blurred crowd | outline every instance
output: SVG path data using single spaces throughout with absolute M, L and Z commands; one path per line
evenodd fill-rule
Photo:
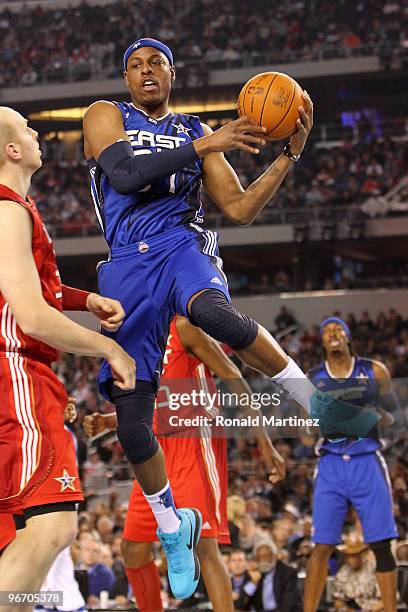
M 400 142 L 397 148 L 394 141 L 379 139 L 372 133 L 354 142 L 345 139 L 340 145 L 324 148 L 309 144 L 302 156 L 302 161 L 298 163 L 285 179 L 284 186 L 276 194 L 273 201 L 273 211 L 279 219 L 279 211 L 320 206 L 342 206 L 352 203 L 361 203 L 369 197 L 382 195 L 391 189 L 406 172 L 408 164 L 408 146 L 406 142 Z M 231 162 L 245 187 L 265 171 L 275 154 L 280 154 L 281 142 L 273 145 L 273 154 L 269 147 L 262 151 L 258 157 L 241 154 L 230 155 Z M 262 222 L 261 215 L 258 222 Z
M 261 574 L 278 568 L 286 577 L 278 596 L 290 604 L 281 608 L 286 612 L 299 612 L 306 564 L 312 548 L 311 536 L 312 484 L 316 460 L 314 450 L 316 439 L 305 431 L 299 438 L 275 438 L 276 448 L 286 460 L 287 478 L 275 487 L 269 483 L 257 444 L 251 439 L 228 439 L 229 476 L 228 516 L 232 545 L 222 547 L 223 557 L 230 573 L 237 610 L 242 608 L 246 583 L 259 583 Z M 57 372 L 71 394 L 77 398 L 78 418 L 73 428 L 78 440 L 80 472 L 87 497 L 80 511 L 80 533 L 72 550 L 79 580 L 84 572 L 89 574 L 89 604 L 97 604 L 102 590 L 110 591 L 110 600 L 126 605 L 131 597 L 124 572 L 120 548 L 120 540 L 126 513 L 130 473 L 114 432 L 89 445 L 80 426 L 84 416 L 95 411 L 110 412 L 113 407 L 98 396 L 95 381 L 99 363 L 89 358 L 66 355 L 57 367 Z M 344 531 L 344 544 L 338 548 L 331 559 L 326 597 L 334 601 L 355 597 L 361 609 L 381 610 L 378 588 L 376 584 L 373 558 L 362 541 L 361 530 L 356 513 L 350 509 Z M 393 378 L 408 377 L 408 320 L 394 310 L 372 318 L 366 311 L 358 317 L 352 313 L 343 315 L 352 332 L 354 348 L 359 355 L 382 360 L 388 367 Z M 405 420 L 401 414 L 403 425 L 393 432 L 383 431 L 384 453 L 389 467 L 394 499 L 394 508 L 399 534 L 394 550 L 400 570 L 399 587 L 402 602 L 408 603 L 408 584 L 406 571 L 408 564 L 408 438 Z M 278 333 L 283 347 L 307 370 L 322 359 L 318 328 L 304 330 L 292 313 L 283 307 L 276 319 L 274 333 Z M 175 609 L 182 603 L 171 599 L 167 585 L 165 561 L 160 550 L 156 547 L 155 556 L 162 579 L 164 600 Z M 197 594 L 184 605 L 196 609 L 207 601 L 204 585 L 200 583 Z M 243 366 L 242 371 L 252 388 L 258 390 L 260 383 L 259 374 Z M 404 411 L 408 405 L 408 385 L 404 385 L 399 398 Z
M 17 14 L 5 9 L 0 14 L 0 61 L 2 66 L 0 86 L 27 86 L 42 83 L 120 77 L 122 53 L 134 40 L 144 36 L 154 36 L 172 46 L 180 73 L 182 86 L 205 86 L 207 69 L 213 64 L 215 68 L 231 65 L 292 62 L 298 60 L 307 61 L 378 54 L 386 66 L 400 66 L 404 59 L 404 42 L 408 37 L 408 14 L 403 0 L 367 0 L 363 2 L 320 0 L 298 0 L 288 3 L 272 4 L 263 0 L 192 0 L 187 3 L 177 0 L 165 3 L 160 0 L 121 0 L 100 6 L 83 3 L 63 9 L 23 5 Z M 189 61 L 196 65 L 191 74 L 188 69 Z
M 358 217 L 366 218 L 360 207 L 362 202 L 371 197 L 377 197 L 388 192 L 406 173 L 408 165 L 408 145 L 406 141 L 399 142 L 397 147 L 392 139 L 379 139 L 373 132 L 356 142 L 346 140 L 340 145 L 324 149 L 317 145 L 309 144 L 301 160 L 289 173 L 270 206 L 257 218 L 256 223 L 300 223 L 305 214 L 316 213 L 316 220 L 335 222 L 337 213 L 342 221 L 347 217 L 351 223 Z M 74 155 L 68 156 L 64 142 L 56 135 L 50 139 L 42 141 L 44 165 L 33 177 L 32 195 L 36 200 L 52 237 L 97 234 L 98 227 L 89 188 L 89 175 L 86 167 L 82 162 L 81 140 L 77 142 Z M 237 173 L 244 187 L 261 175 L 282 150 L 282 143 L 272 143 L 258 157 L 239 152 L 228 156 Z M 202 197 L 208 224 L 218 223 L 220 211 L 203 193 Z M 343 206 L 350 206 L 349 212 L 345 214 Z

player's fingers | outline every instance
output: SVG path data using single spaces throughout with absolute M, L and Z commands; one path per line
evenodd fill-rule
M 113 384 L 123 390 L 131 390 L 135 388 L 135 384 L 129 380 L 127 380 L 124 382 L 117 380 L 115 380 Z
M 111 310 L 112 314 L 107 320 L 112 323 L 117 323 L 121 321 L 122 321 L 125 316 L 125 312 L 120 302 L 115 300 L 110 300 L 111 306 Z
M 248 121 L 239 126 L 239 132 L 243 133 L 247 132 L 256 133 L 262 134 L 267 132 L 267 128 L 253 122 Z
M 305 127 L 306 131 L 310 131 L 311 126 L 310 124 L 310 120 L 306 112 L 302 106 L 299 110 L 300 117 L 303 125 Z
M 111 323 L 110 320 L 105 320 L 101 321 L 101 326 L 105 331 L 114 332 L 118 330 L 122 324 L 122 322 L 121 321 L 117 323 Z
M 241 142 L 239 144 L 238 142 L 237 148 L 250 153 L 255 154 L 259 154 L 259 152 L 260 152 L 258 148 L 254 148 L 247 145 Z
M 302 134 L 306 134 L 306 131 L 302 122 L 300 118 L 298 120 L 297 118 L 296 125 L 297 129 L 297 133 Z
M 262 138 L 255 136 L 252 134 L 248 134 L 247 133 L 240 135 L 239 141 L 249 144 L 265 145 L 266 141 Z
M 98 302 L 98 306 L 103 312 L 108 313 L 114 313 L 115 311 L 115 306 L 113 301 L 109 299 L 105 298 L 101 298 Z
M 253 119 L 246 116 L 243 116 L 236 120 L 235 119 L 235 124 L 241 126 L 247 124 L 252 126 L 256 126 L 260 125 L 256 123 Z
M 309 95 L 306 91 L 303 91 L 302 95 L 302 99 L 304 100 L 306 110 L 308 111 L 312 111 L 313 109 L 313 103 Z

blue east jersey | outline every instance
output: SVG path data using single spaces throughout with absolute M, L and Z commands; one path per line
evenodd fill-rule
M 323 362 L 310 371 L 310 379 L 319 390 L 330 394 L 340 399 L 358 406 L 375 408 L 378 403 L 378 396 L 379 392 L 377 383 L 375 379 L 372 360 L 358 357 L 354 357 L 349 375 L 343 379 L 339 379 L 333 376 L 327 362 Z M 374 452 L 381 447 L 378 437 L 378 430 L 374 430 L 372 437 L 356 440 L 343 438 L 332 440 L 325 439 L 319 447 L 323 451 L 342 455 L 346 452 L 350 454 L 358 454 Z
M 364 541 L 368 543 L 397 537 L 397 531 L 393 514 L 393 506 L 391 484 L 386 464 L 380 450 L 378 431 L 374 431 L 371 437 L 355 440 L 344 438 L 333 440 L 324 439 L 318 446 L 320 457 L 316 466 L 313 503 L 313 519 L 312 538 L 315 543 L 328 544 L 338 544 L 341 540 L 344 524 L 350 505 L 354 507 L 359 517 L 363 529 Z M 373 369 L 373 361 L 354 356 L 349 376 L 343 379 L 338 379 L 333 376 L 327 363 L 322 363 L 310 371 L 310 378 L 319 390 L 330 393 L 350 403 L 373 408 L 377 406 L 379 392 Z
M 230 301 L 227 281 L 222 269 L 222 262 L 219 256 L 217 234 L 203 226 L 203 212 L 199 197 L 201 184 L 202 162 L 198 160 L 172 175 L 156 181 L 142 190 L 128 195 L 121 195 L 110 186 L 109 180 L 93 158 L 88 163 L 92 179 L 91 189 L 98 217 L 106 240 L 110 248 L 109 260 L 98 265 L 98 282 L 101 295 L 120 300 L 127 316 L 118 332 L 110 335 L 136 360 L 138 380 L 150 381 L 158 385 L 162 362 L 171 320 L 176 313 L 188 317 L 187 305 L 193 295 L 205 289 L 218 289 Z M 127 103 L 117 103 L 123 118 L 124 128 L 131 142 L 135 155 L 146 155 L 166 149 L 174 149 L 204 135 L 198 116 L 170 113 L 161 119 L 154 119 Z M 109 364 L 104 361 L 99 376 L 100 390 L 108 400 L 112 374 Z
M 91 179 L 91 191 L 98 219 L 107 242 L 113 250 L 166 232 L 178 226 L 193 222 L 199 225 L 203 224 L 203 210 L 199 197 L 201 182 L 202 161 L 198 160 L 172 175 L 155 181 L 140 191 L 127 195 L 121 195 L 110 186 L 109 181 L 92 157 L 88 162 Z M 135 108 L 132 103 L 121 102 L 116 105 L 122 113 L 124 128 L 130 140 L 135 155 L 148 155 L 154 152 L 174 149 L 190 142 L 204 135 L 199 117 L 191 115 L 170 113 L 160 119 L 151 118 L 142 111 Z

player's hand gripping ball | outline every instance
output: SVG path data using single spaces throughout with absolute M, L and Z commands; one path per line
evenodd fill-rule
M 260 126 L 267 128 L 265 136 L 268 140 L 278 140 L 287 138 L 298 130 L 299 108 L 305 104 L 302 95 L 302 90 L 299 84 L 289 76 L 278 72 L 265 72 L 252 77 L 243 87 L 238 98 L 238 114 L 253 120 Z

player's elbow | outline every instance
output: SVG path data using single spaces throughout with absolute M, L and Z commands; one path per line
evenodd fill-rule
M 30 316 L 26 316 L 22 317 L 18 323 L 23 333 L 27 335 L 32 337 L 36 337 L 40 332 L 42 326 L 39 318 L 35 314 Z
M 16 317 L 17 322 L 23 333 L 27 335 L 35 338 L 41 336 L 42 333 L 46 324 L 47 317 L 44 313 L 42 308 L 38 309 L 33 308 L 28 310 L 20 315 Z
M 232 222 L 241 227 L 245 227 L 251 224 L 254 218 L 253 216 L 248 214 L 245 210 L 235 210 L 227 212 L 226 215 Z
M 111 187 L 117 192 L 122 195 L 130 195 L 133 193 L 141 191 L 147 187 L 147 182 L 141 178 L 137 178 L 130 173 L 121 172 L 119 168 L 115 168 L 109 177 L 109 182 Z

